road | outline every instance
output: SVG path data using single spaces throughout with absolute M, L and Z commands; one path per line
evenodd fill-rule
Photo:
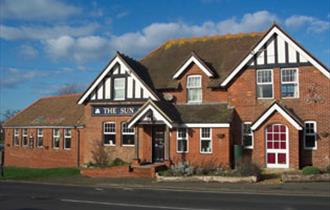
M 247 209 L 256 210 L 260 209 L 273 210 L 307 210 L 315 209 L 320 210 L 325 209 L 330 210 L 330 196 L 318 196 L 317 194 L 310 196 L 294 195 L 286 194 L 288 195 L 256 194 L 250 193 L 210 192 L 178 191 L 170 190 L 119 188 L 101 188 L 73 186 L 46 185 L 40 184 L 16 183 L 0 182 L 0 209 L 3 210 L 49 210 L 60 210 L 64 209 L 73 210 L 85 210 L 89 209 L 94 210 L 99 209 L 138 210 L 142 209 L 195 210 L 211 210 L 215 209 L 222 210 L 230 210 Z

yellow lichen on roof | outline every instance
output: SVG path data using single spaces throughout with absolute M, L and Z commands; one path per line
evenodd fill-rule
M 150 57 L 154 54 L 159 50 L 162 49 L 166 50 L 174 46 L 179 46 L 181 45 L 190 43 L 191 44 L 198 42 L 204 42 L 213 40 L 230 39 L 237 39 L 245 37 L 253 37 L 260 36 L 265 34 L 265 32 L 253 32 L 249 33 L 245 33 L 231 34 L 220 35 L 208 36 L 198 37 L 184 38 L 172 39 L 167 41 L 159 47 L 150 52 L 149 54 L 144 57 L 141 61 L 142 62 L 146 59 Z

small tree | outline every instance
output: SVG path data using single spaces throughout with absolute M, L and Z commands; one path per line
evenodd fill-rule
M 76 84 L 65 84 L 65 85 L 61 87 L 56 91 L 55 90 L 55 95 L 65 95 L 69 94 L 80 93 L 82 91 L 82 87 L 80 85 Z
M 95 146 L 93 150 L 91 151 L 92 155 L 92 158 L 96 166 L 101 167 L 105 167 L 109 165 L 109 163 L 110 159 L 109 154 L 106 150 L 104 146 L 102 141 L 95 141 Z

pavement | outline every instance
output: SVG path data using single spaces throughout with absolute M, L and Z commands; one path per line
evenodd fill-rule
M 244 185 L 237 184 L 233 185 L 225 185 L 220 189 L 212 183 L 203 184 L 203 191 L 199 183 L 185 183 L 183 187 L 177 183 L 178 187 L 162 185 L 142 186 L 136 186 L 129 184 L 117 183 L 117 186 L 106 184 L 101 184 L 90 186 L 76 186 L 53 184 L 46 184 L 28 183 L 8 181 L 0 181 L 0 210 L 22 210 L 67 209 L 71 210 L 76 209 L 82 210 L 89 209 L 117 209 L 121 210 L 158 209 L 197 210 L 212 210 L 216 209 L 221 210 L 251 209 L 256 210 L 262 209 L 273 210 L 285 210 L 330 209 L 330 183 L 313 183 L 294 185 L 287 185 L 281 189 L 283 194 L 278 189 L 262 186 L 261 188 L 268 191 L 264 194 L 256 184 Z M 296 194 L 300 190 L 306 189 L 311 194 Z M 256 190 L 255 192 L 247 190 L 248 185 L 252 189 Z M 314 193 L 311 193 L 313 188 Z

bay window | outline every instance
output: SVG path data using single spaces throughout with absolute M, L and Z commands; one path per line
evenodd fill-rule
M 180 153 L 187 153 L 188 151 L 188 136 L 187 129 L 185 128 L 178 128 L 177 133 L 177 152 Z
M 257 76 L 256 80 L 257 82 L 257 98 L 263 99 L 272 98 L 273 98 L 273 70 L 271 69 L 265 69 L 261 70 L 257 70 L 256 72 Z
M 192 75 L 187 77 L 187 86 L 186 84 L 187 92 L 187 102 L 190 103 L 201 103 L 202 101 L 202 85 L 201 76 L 199 75 Z
M 60 130 L 59 128 L 55 128 L 54 130 L 53 128 L 53 148 L 55 149 L 59 149 L 60 145 Z
M 125 98 L 125 78 L 115 78 L 114 81 L 113 92 L 114 92 L 113 94 L 114 100 L 124 100 Z
M 244 122 L 242 125 L 242 143 L 243 147 L 249 149 L 253 148 L 253 134 L 251 128 L 251 124 L 253 123 L 249 122 Z
M 305 125 L 304 132 L 304 148 L 307 149 L 315 149 L 317 148 L 317 144 L 316 139 L 317 141 L 317 135 L 316 131 L 317 127 L 316 126 L 316 122 L 314 121 L 307 121 L 303 124 Z
M 64 128 L 64 149 L 70 149 L 71 147 L 71 139 L 72 137 L 71 130 L 70 128 L 66 128 L 65 130 Z
M 298 84 L 298 69 L 296 68 L 291 68 L 289 69 L 281 69 L 281 97 L 288 98 L 297 98 L 299 93 L 298 90 L 299 89 Z
M 104 125 L 104 137 L 103 135 L 104 145 L 107 146 L 111 146 L 115 145 L 116 132 L 115 129 L 115 123 L 113 122 L 105 122 Z
M 134 128 L 128 128 L 128 124 L 125 122 L 123 122 L 122 125 L 122 144 L 125 146 L 134 146 L 134 139 L 135 135 Z
M 211 128 L 201 128 L 200 131 L 200 152 L 203 153 L 212 153 L 212 132 Z

